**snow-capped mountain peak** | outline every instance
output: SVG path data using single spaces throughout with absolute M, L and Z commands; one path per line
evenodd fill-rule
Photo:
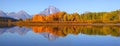
M 45 10 L 40 13 L 42 15 L 47 15 L 52 14 L 58 12 L 59 12 L 61 11 L 57 8 L 53 6 L 49 6 L 49 7 L 45 9 Z

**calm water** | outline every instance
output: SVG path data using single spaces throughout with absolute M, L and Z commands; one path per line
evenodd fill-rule
M 0 46 L 120 46 L 120 27 L 118 26 L 25 26 L 21 27 L 15 26 L 11 26 L 13 27 L 1 27 L 0 30 Z

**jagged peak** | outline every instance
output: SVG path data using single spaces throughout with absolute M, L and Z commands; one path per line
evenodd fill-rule
M 53 6 L 49 6 L 49 7 L 45 9 L 45 10 L 40 13 L 42 15 L 47 15 L 52 14 L 58 12 L 59 12 L 61 11 L 57 8 Z

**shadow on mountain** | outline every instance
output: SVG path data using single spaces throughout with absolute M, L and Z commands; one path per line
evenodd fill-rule
M 13 22 L 17 21 L 19 21 L 13 18 L 5 17 L 0 17 L 0 22 L 8 22 L 10 19 L 12 23 Z

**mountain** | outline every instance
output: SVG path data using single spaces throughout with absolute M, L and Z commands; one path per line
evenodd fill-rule
M 52 14 L 58 12 L 59 12 L 61 11 L 57 8 L 53 6 L 49 6 L 49 7 L 45 9 L 45 10 L 40 13 L 42 15 L 47 15 Z
M 11 13 L 7 13 L 7 16 L 11 18 L 17 19 L 16 14 L 15 12 L 9 12 Z
M 33 17 L 26 12 L 22 10 L 18 12 L 17 13 L 13 12 L 6 13 L 1 10 L 0 11 L 0 17 L 7 17 L 15 19 L 23 19 L 23 20 L 27 18 L 30 18 Z
M 13 12 L 7 14 L 7 16 L 15 19 L 23 19 L 23 20 L 27 18 L 31 18 L 31 16 L 26 12 L 22 10 L 18 12 L 17 13 Z
M 0 17 L 6 17 L 7 16 L 6 13 L 1 10 L 0 11 Z

